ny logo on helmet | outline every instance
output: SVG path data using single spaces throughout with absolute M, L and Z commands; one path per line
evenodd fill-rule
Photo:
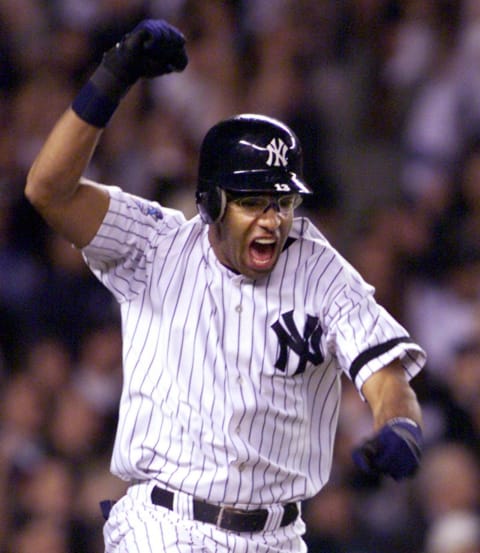
M 287 158 L 288 148 L 281 138 L 273 138 L 267 146 L 266 148 L 268 152 L 268 158 L 266 162 L 267 166 L 274 166 L 278 167 L 280 166 L 287 167 Z

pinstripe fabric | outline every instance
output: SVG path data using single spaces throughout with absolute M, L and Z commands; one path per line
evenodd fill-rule
M 189 516 L 183 516 L 164 508 L 153 505 L 149 499 L 152 486 L 149 484 L 133 485 L 124 497 L 116 503 L 104 528 L 106 553 L 190 553 L 194 551 L 209 553 L 283 553 L 290 552 L 306 553 L 306 548 L 300 536 L 304 533 L 305 526 L 300 517 L 292 524 L 274 532 L 254 533 L 245 533 L 225 532 L 212 525 L 192 520 Z
M 273 272 L 263 280 L 252 281 L 225 268 L 217 260 L 208 241 L 207 230 L 198 217 L 186 222 L 182 214 L 110 188 L 111 207 L 96 237 L 83 251 L 90 268 L 120 302 L 124 342 L 124 383 L 111 468 L 113 473 L 127 480 L 156 480 L 172 490 L 180 489 L 209 501 L 247 507 L 301 500 L 318 492 L 328 479 L 339 408 L 341 371 L 352 378 L 359 389 L 368 376 L 399 355 L 410 377 L 418 372 L 426 359 L 423 351 L 391 316 L 373 300 L 373 290 L 306 219 L 295 219 L 291 233 L 292 241 L 281 256 Z

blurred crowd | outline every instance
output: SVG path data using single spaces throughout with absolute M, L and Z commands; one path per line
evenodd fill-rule
M 310 553 L 474 553 L 480 550 L 480 3 L 476 0 L 18 0 L 0 0 L 0 553 L 97 553 L 102 551 L 100 500 L 120 496 L 127 485 L 108 474 L 121 380 L 121 340 L 117 305 L 85 267 L 80 253 L 48 229 L 22 197 L 27 170 L 53 124 L 101 58 L 102 53 L 144 17 L 162 17 L 179 26 L 187 37 L 190 62 L 185 73 L 135 84 L 106 130 L 86 176 L 159 201 L 193 216 L 197 155 L 202 136 L 214 122 L 238 112 L 257 112 L 281 118 L 295 130 L 304 146 L 305 175 L 316 194 L 299 209 L 316 221 L 329 239 L 375 287 L 377 299 L 403 323 L 429 354 L 427 368 L 413 383 L 424 409 L 426 450 L 419 474 L 405 483 L 364 477 L 352 467 L 350 449 L 370 433 L 372 420 L 354 388 L 346 381 L 331 483 L 317 496 L 303 505 Z

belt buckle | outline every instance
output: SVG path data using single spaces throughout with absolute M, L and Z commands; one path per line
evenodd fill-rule
M 224 519 L 225 511 L 226 513 L 226 508 L 225 506 L 221 506 L 218 513 L 215 523 L 218 529 L 219 528 L 224 529 L 222 525 Z
M 216 521 L 216 526 L 221 529 L 239 532 L 255 532 L 262 531 L 265 526 L 268 514 L 266 511 L 261 513 L 258 511 L 246 511 L 229 507 L 225 507 L 221 506 Z
M 248 515 L 243 510 L 225 506 L 221 506 L 215 523 L 217 527 L 224 530 L 237 531 L 246 531 L 244 525 L 248 519 Z
M 246 514 L 243 510 L 230 507 L 226 506 L 221 506 L 218 513 L 215 524 L 218 528 L 226 530 L 232 530 L 241 531 L 242 529 L 238 527 L 239 525 L 239 519 L 241 520 Z

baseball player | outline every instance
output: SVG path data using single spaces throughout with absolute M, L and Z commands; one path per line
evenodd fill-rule
M 372 410 L 375 427 L 371 438 L 353 453 L 355 462 L 366 472 L 388 475 L 398 480 L 413 474 L 419 465 L 422 437 L 420 408 L 409 382 L 425 363 L 425 352 L 374 298 L 374 291 L 306 218 L 294 217 L 294 210 L 311 190 L 302 178 L 302 151 L 294 132 L 277 120 L 254 114 L 237 115 L 217 124 L 206 135 L 201 148 L 197 194 L 198 215 L 187 221 L 181 211 L 81 178 L 103 130 L 125 93 L 136 80 L 184 70 L 188 62 L 182 33 L 162 20 L 145 20 L 106 53 L 99 66 L 52 131 L 29 172 L 25 194 L 49 224 L 79 248 L 92 271 L 119 301 L 122 316 L 124 379 L 111 471 L 131 483 L 125 496 L 104 505 L 106 552 L 256 552 L 305 551 L 300 502 L 318 493 L 328 481 L 340 404 L 340 376 L 346 374 Z

